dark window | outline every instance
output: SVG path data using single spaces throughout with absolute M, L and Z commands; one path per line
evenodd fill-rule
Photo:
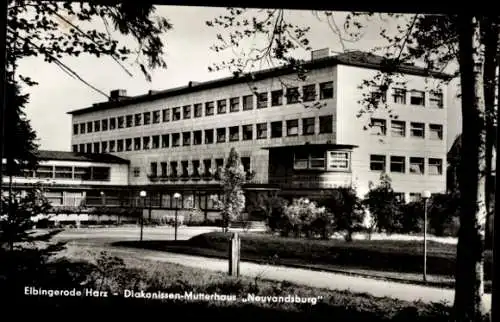
M 95 142 L 94 144 L 93 142 L 93 153 L 100 153 L 100 144 L 99 142 Z
M 169 122 L 170 120 L 170 109 L 168 108 L 162 110 L 162 118 L 163 122 Z
M 268 106 L 268 93 L 266 92 L 262 92 L 264 93 L 259 93 L 257 96 L 257 108 L 267 108 Z
M 167 162 L 162 162 L 160 163 L 161 169 L 161 177 L 167 177 L 168 173 L 168 166 Z
M 223 114 L 227 112 L 226 107 L 227 109 L 227 100 L 225 99 L 221 100 L 218 100 L 217 103 L 217 113 L 219 114 Z
M 157 110 L 153 111 L 153 124 L 157 124 L 160 123 L 161 119 L 161 113 L 160 115 L 161 111 L 160 110 Z
M 411 137 L 425 138 L 425 123 L 411 122 L 410 127 L 410 133 Z
M 306 118 L 302 119 L 302 131 L 303 135 L 314 135 L 315 133 L 315 118 L 313 117 L 311 118 Z
M 108 121 L 107 119 L 103 119 L 101 122 L 101 125 L 102 131 L 107 131 L 108 129 Z
M 72 145 L 72 151 L 74 152 L 78 152 L 78 145 Z
M 234 97 L 230 99 L 230 112 L 238 112 L 240 108 L 240 97 Z
M 191 106 L 189 105 L 185 105 L 187 106 L 183 106 L 183 119 L 190 119 L 191 117 Z
M 198 160 L 192 160 L 192 176 L 195 177 L 199 177 L 200 175 L 201 170 L 200 165 L 200 161 Z
M 397 104 L 406 104 L 406 91 L 405 89 L 397 88 L 393 88 L 393 95 L 392 93 L 393 98 L 393 102 Z
M 205 105 L 205 116 L 210 116 L 214 115 L 215 106 L 213 101 L 209 102 L 206 102 Z
M 299 124 L 298 120 L 287 120 L 286 122 L 287 132 L 287 136 L 297 136 L 299 131 L 298 129 L 299 125 Z
M 194 117 L 197 118 L 202 117 L 202 112 L 203 114 L 202 108 L 202 104 L 198 103 L 196 104 L 194 104 Z
M 241 165 L 242 165 L 245 172 L 248 173 L 251 171 L 251 158 L 249 157 L 241 157 Z
M 126 127 L 132 127 L 133 125 L 133 115 L 127 115 L 126 118 Z
M 118 127 L 119 129 L 124 128 L 125 124 L 125 120 L 124 116 L 119 116 L 117 119 Z
M 103 141 L 102 143 L 101 141 L 101 149 L 102 153 L 107 153 L 108 151 L 108 143 L 107 141 Z
M 428 161 L 428 171 L 429 175 L 441 175 L 443 172 L 443 163 L 442 159 L 433 158 L 429 158 Z
M 283 122 L 281 121 L 271 122 L 271 138 L 281 138 L 283 135 Z
M 405 173 L 405 157 L 401 156 L 391 156 L 390 159 L 390 171 L 393 172 L 401 173 Z
M 175 147 L 179 147 L 180 145 L 180 133 L 173 133 L 172 136 L 172 146 Z
M 134 138 L 134 150 L 141 150 L 141 138 Z
M 409 172 L 413 174 L 418 174 L 423 175 L 425 171 L 425 163 L 424 158 L 418 157 L 410 157 L 409 162 Z
M 153 177 L 157 177 L 158 173 L 158 166 L 157 162 L 151 162 L 150 165 L 150 171 L 149 175 Z
M 152 136 L 152 148 L 154 149 L 158 149 L 160 146 L 160 137 L 159 135 L 156 135 Z
M 133 170 L 133 176 L 135 177 L 139 177 L 140 175 L 140 167 L 134 167 Z
M 90 180 L 91 176 L 91 168 L 87 167 L 75 167 L 74 170 L 73 178 L 77 180 Z
M 79 144 L 79 152 L 84 153 L 85 151 L 85 145 L 83 144 Z
M 175 177 L 179 176 L 178 175 L 178 163 L 175 161 L 171 161 L 170 164 L 170 176 Z
M 82 123 L 78 126 L 80 126 L 80 134 L 85 134 L 86 132 L 86 124 L 84 123 Z
M 203 161 L 204 171 L 204 175 L 208 176 L 210 174 L 211 166 L 211 159 L 204 159 Z
M 266 123 L 261 123 L 256 125 L 257 131 L 257 139 L 267 139 L 267 135 L 268 124 Z
M 189 175 L 189 162 L 187 161 L 181 161 L 182 173 L 182 177 L 188 177 Z
M 316 100 L 316 85 L 314 84 L 310 84 L 312 85 L 307 85 L 303 86 L 303 100 L 304 102 L 308 102 Z
M 435 108 L 443 108 L 443 93 L 440 91 L 431 91 L 429 97 L 429 101 L 430 107 Z
M 92 133 L 93 131 L 93 122 L 87 122 L 87 133 Z
M 229 140 L 232 141 L 238 141 L 239 139 L 239 128 L 238 126 L 234 126 L 229 128 Z
M 370 170 L 373 171 L 379 171 L 383 172 L 386 171 L 386 156 L 384 155 L 370 155 Z
M 333 98 L 334 91 L 333 90 L 333 83 L 331 80 L 330 82 L 326 82 L 322 83 L 319 84 L 320 92 L 320 99 L 329 99 Z
M 116 141 L 112 140 L 110 141 L 109 142 L 109 151 L 111 152 L 115 152 L 116 145 Z
M 385 136 L 387 131 L 387 127 L 386 120 L 373 118 L 372 117 L 370 127 L 372 136 L 373 135 L 381 135 Z
M 92 145 L 91 143 L 87 143 L 86 146 L 86 153 L 92 153 Z
M 207 129 L 209 130 L 205 130 L 205 144 L 210 144 L 214 143 L 214 130 L 212 129 Z
M 433 140 L 443 140 L 443 126 L 439 124 L 429 124 L 429 138 Z
M 78 128 L 79 130 L 78 124 L 73 124 L 73 135 L 77 135 L 78 133 Z
M 243 96 L 243 110 L 251 110 L 253 109 L 254 99 L 254 95 L 245 95 L 247 96 Z
M 128 151 L 132 151 L 132 140 L 133 139 L 129 138 L 125 140 L 125 150 Z
M 172 117 L 172 121 L 176 121 L 181 120 L 181 107 L 175 107 L 173 108 Z
M 322 134 L 329 133 L 333 133 L 333 117 L 332 115 L 328 115 L 326 116 L 320 116 L 319 119 L 319 133 Z
M 245 125 L 243 126 L 242 127 L 242 132 L 243 140 L 252 140 L 253 138 L 253 125 Z
M 147 150 L 150 149 L 150 137 L 143 137 L 143 150 Z
M 163 134 L 161 137 L 161 144 L 162 148 L 168 148 L 169 146 L 169 134 Z
M 114 118 L 110 118 L 109 121 L 109 129 L 112 130 L 116 129 L 116 118 L 112 117 Z
M 142 124 L 142 114 L 138 113 L 139 114 L 135 114 L 134 119 L 135 117 L 135 126 L 141 126 Z
M 291 87 L 293 88 L 288 88 L 286 92 L 287 100 L 287 104 L 291 104 L 298 103 L 300 98 L 300 94 L 298 88 L 299 87 Z
M 182 136 L 183 138 L 183 146 L 190 146 L 191 144 L 191 132 L 183 132 Z
M 200 130 L 198 130 L 193 132 L 193 145 L 198 145 L 202 144 L 202 131 Z
M 391 123 L 391 135 L 394 137 L 405 137 L 406 133 L 406 124 L 404 121 L 400 121 L 392 120 Z
M 100 130 L 100 121 L 98 120 L 99 121 L 94 121 L 94 130 L 95 132 L 99 132 Z
M 410 104 L 412 105 L 425 106 L 425 93 L 424 91 L 412 90 L 410 93 Z
M 124 144 L 123 139 L 119 139 L 118 141 L 117 139 L 117 152 L 123 152 L 124 148 Z
M 151 122 L 151 113 L 149 112 L 144 112 L 143 115 L 143 124 L 145 125 L 149 125 Z
M 222 143 L 226 142 L 226 128 L 219 128 L 216 130 L 217 138 L 217 143 Z
M 109 181 L 110 179 L 110 168 L 108 167 L 91 167 L 92 175 L 91 179 L 95 181 Z
M 278 106 L 283 105 L 283 90 L 276 90 L 271 92 L 271 106 Z

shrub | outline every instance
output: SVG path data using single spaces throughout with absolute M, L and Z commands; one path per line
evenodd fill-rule
M 302 198 L 298 199 L 294 199 L 291 205 L 290 205 L 285 208 L 284 215 L 281 226 L 281 231 L 286 237 L 292 233 L 297 237 L 299 237 L 303 234 L 309 237 L 313 237 L 313 224 L 317 220 L 325 220 L 323 219 L 317 219 L 321 217 L 326 218 L 324 214 L 327 210 L 323 207 L 318 207 L 316 203 L 306 198 Z

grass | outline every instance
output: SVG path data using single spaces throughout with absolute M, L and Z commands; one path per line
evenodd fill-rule
M 270 320 L 285 319 L 289 321 L 331 321 L 333 316 L 335 320 L 400 321 L 447 321 L 451 313 L 451 308 L 443 304 L 427 304 L 420 302 L 409 302 L 386 298 L 379 298 L 366 294 L 357 294 L 346 291 L 334 291 L 302 286 L 286 282 L 277 282 L 247 278 L 231 278 L 224 274 L 167 263 L 163 263 L 131 257 L 124 259 L 113 256 L 112 251 L 104 253 L 85 247 L 69 247 L 67 251 L 51 264 L 50 270 L 57 278 L 58 284 L 50 279 L 52 288 L 70 285 L 69 280 L 79 287 L 88 287 L 120 293 L 127 289 L 183 294 L 188 292 L 237 296 L 237 301 L 202 301 L 125 299 L 121 296 L 106 298 L 59 298 L 55 301 L 49 298 L 22 297 L 23 306 L 32 311 L 50 312 L 51 315 L 63 313 L 80 316 L 101 314 L 105 311 L 127 315 L 135 313 L 145 314 L 158 313 L 174 316 L 179 314 L 179 318 L 188 319 L 200 316 L 206 319 L 210 318 L 235 319 L 247 321 L 258 319 Z M 263 296 L 297 296 L 301 298 L 316 298 L 318 303 L 297 304 L 293 303 L 245 303 L 240 299 L 247 298 L 248 294 Z
M 347 242 L 340 240 L 312 240 L 292 238 L 285 238 L 266 234 L 250 233 L 241 233 L 241 260 L 269 263 L 288 266 L 309 267 L 315 269 L 356 272 L 362 275 L 373 275 L 384 278 L 404 279 L 413 282 L 421 281 L 423 245 L 421 241 L 369 240 L 355 240 L 351 242 Z M 196 236 L 186 241 L 145 241 L 141 244 L 137 242 L 120 242 L 113 245 L 138 247 L 156 250 L 212 257 L 227 258 L 229 250 L 229 239 L 231 235 L 220 232 L 213 232 Z M 456 245 L 446 244 L 428 240 L 427 273 L 432 276 L 430 283 L 434 280 L 436 286 L 447 287 L 453 286 L 456 257 Z M 488 250 L 485 254 L 485 268 L 486 290 L 490 288 L 491 267 L 492 253 Z

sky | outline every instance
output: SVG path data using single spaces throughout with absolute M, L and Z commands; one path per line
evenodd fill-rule
M 217 53 L 209 49 L 216 42 L 217 34 L 227 35 L 227 30 L 207 27 L 206 22 L 225 13 L 225 8 L 167 6 L 158 6 L 156 14 L 167 18 L 174 28 L 161 36 L 166 46 L 164 58 L 168 68 L 152 71 L 152 82 L 148 82 L 136 66 L 126 65 L 134 74 L 130 77 L 121 67 L 108 57 L 97 58 L 90 56 L 81 56 L 77 58 L 63 58 L 63 62 L 74 70 L 86 81 L 106 94 L 115 89 L 125 89 L 128 95 L 141 95 L 150 90 L 161 90 L 186 85 L 190 81 L 205 81 L 227 76 L 229 72 L 209 72 L 208 67 L 215 63 L 234 57 L 234 52 Z M 30 76 L 40 84 L 26 89 L 30 95 L 30 101 L 26 109 L 26 113 L 39 139 L 40 149 L 70 151 L 71 133 L 71 117 L 66 112 L 90 106 L 94 103 L 107 100 L 106 98 L 80 81 L 72 78 L 59 69 L 56 65 L 47 63 L 38 58 L 21 59 L 17 73 Z M 298 24 L 310 26 L 309 40 L 313 49 L 327 48 L 340 52 L 344 48 L 368 51 L 382 43 L 378 32 L 382 26 L 395 27 L 388 21 L 377 19 L 367 22 L 368 27 L 362 38 L 358 41 L 350 43 L 340 41 L 324 18 L 311 11 L 286 11 L 285 18 Z M 458 113 L 452 113 L 449 117 L 449 141 L 454 138 L 460 127 Z M 246 50 L 262 44 L 262 38 L 240 44 Z M 345 17 L 345 13 L 334 13 L 337 22 L 341 27 Z M 102 30 L 102 26 L 98 21 L 85 26 Z M 130 40 L 121 38 L 125 44 L 134 45 Z M 307 53 L 298 53 L 303 58 Z

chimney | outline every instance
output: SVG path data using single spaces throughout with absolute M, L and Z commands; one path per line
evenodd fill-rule
M 119 98 L 123 98 L 126 97 L 126 90 L 122 89 L 117 89 L 110 91 L 110 101 L 117 101 L 121 99 Z
M 311 59 L 312 61 L 316 60 L 321 59 L 332 56 L 332 52 L 331 52 L 330 48 L 322 48 L 324 49 L 320 49 L 311 51 Z

